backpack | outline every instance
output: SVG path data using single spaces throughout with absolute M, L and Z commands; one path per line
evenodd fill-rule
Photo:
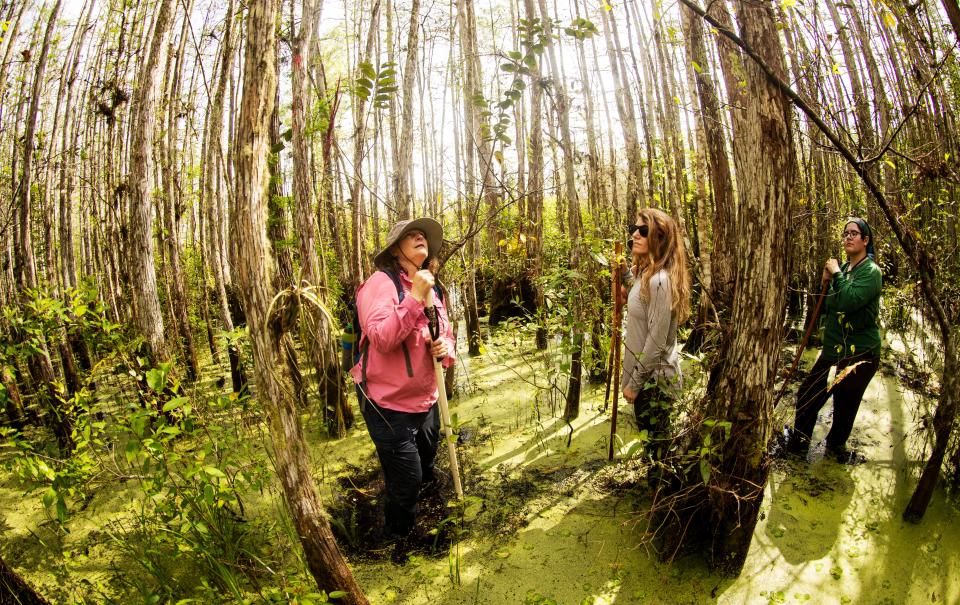
M 343 354 L 342 360 L 344 369 L 348 371 L 359 362 L 364 355 L 368 342 L 364 342 L 357 304 L 356 291 L 347 305 L 349 320 L 345 326 L 341 339 Z M 405 295 L 399 275 L 391 271 L 379 270 L 386 273 L 392 280 L 396 288 L 398 296 L 398 304 L 403 301 Z M 433 287 L 436 299 L 443 303 L 444 299 L 443 292 L 437 282 Z M 404 356 L 407 361 L 408 375 L 412 377 L 412 371 L 409 360 L 409 353 L 404 342 L 403 345 Z

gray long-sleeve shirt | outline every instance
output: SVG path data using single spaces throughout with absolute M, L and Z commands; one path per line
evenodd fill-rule
M 649 284 L 650 292 L 649 302 L 645 302 L 640 295 L 642 285 L 640 279 L 636 280 L 628 295 L 622 369 L 621 390 L 627 387 L 634 392 L 640 392 L 646 383 L 656 381 L 663 389 L 673 392 L 679 391 L 682 382 L 677 345 L 677 315 L 672 310 L 672 294 L 669 277 L 666 271 L 661 270 L 651 277 Z

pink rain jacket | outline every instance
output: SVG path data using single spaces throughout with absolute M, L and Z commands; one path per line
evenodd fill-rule
M 356 294 L 357 305 L 363 340 L 368 343 L 360 361 L 350 370 L 355 382 L 361 384 L 363 380 L 363 364 L 366 357 L 366 395 L 379 406 L 396 411 L 415 413 L 427 411 L 438 398 L 437 382 L 430 350 L 429 322 L 424 313 L 424 305 L 410 295 L 412 281 L 405 273 L 401 273 L 400 281 L 404 291 L 403 301 L 399 302 L 396 286 L 390 276 L 378 270 L 361 285 Z M 449 353 L 442 363 L 445 368 L 453 364 L 455 359 L 455 341 L 444 303 L 434 294 L 434 301 L 440 316 L 440 337 L 446 340 Z M 409 376 L 407 363 L 401 343 L 405 343 L 409 354 Z

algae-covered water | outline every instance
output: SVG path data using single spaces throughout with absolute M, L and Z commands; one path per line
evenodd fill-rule
M 644 494 L 624 487 L 638 471 L 633 461 L 607 463 L 609 412 L 603 410 L 603 388 L 591 387 L 585 392 L 580 417 L 570 426 L 558 418 L 564 407 L 539 354 L 511 335 L 502 335 L 490 350 L 521 350 L 516 356 L 487 355 L 462 363 L 457 375 L 462 395 L 451 403 L 465 441 L 459 449 L 469 501 L 460 539 L 415 552 L 404 565 L 394 564 L 382 549 L 346 548 L 351 566 L 372 603 L 559 603 L 960 603 L 960 528 L 957 511 L 939 491 L 920 525 L 904 524 L 900 516 L 915 486 L 922 446 L 916 436 L 917 396 L 903 387 L 889 363 L 874 379 L 866 393 L 851 441 L 866 459 L 862 464 L 847 467 L 825 459 L 816 447 L 806 461 L 776 461 L 765 493 L 763 510 L 744 570 L 737 579 L 722 579 L 709 571 L 701 558 L 691 554 L 669 565 L 660 562 L 645 539 Z M 106 522 L 132 521 L 141 497 L 130 483 L 104 483 L 66 525 L 70 533 L 54 532 L 36 491 L 28 494 L 10 475 L 0 475 L 0 545 L 4 559 L 53 600 L 98 602 L 98 596 L 111 595 L 115 602 L 138 602 L 141 596 L 110 589 L 120 575 L 137 572 L 138 566 L 104 536 Z M 329 443 L 311 434 L 317 476 L 329 505 L 343 509 L 343 488 L 373 466 L 373 448 L 360 425 L 344 440 Z M 247 513 L 260 528 L 284 525 L 275 486 L 267 486 L 258 495 L 247 495 Z M 626 414 L 620 414 L 618 453 L 628 452 L 636 431 Z M 777 412 L 780 422 L 788 422 L 793 400 L 788 396 Z M 813 440 L 823 437 L 830 409 L 826 406 Z M 264 592 L 249 591 L 249 602 L 264 602 Z M 298 573 L 295 555 L 281 561 Z M 696 389 L 696 366 L 690 366 L 690 381 Z M 359 487 L 361 493 L 374 498 L 374 488 Z M 272 577 L 260 575 L 255 581 L 269 585 Z

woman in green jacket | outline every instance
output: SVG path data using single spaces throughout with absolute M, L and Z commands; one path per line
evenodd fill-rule
M 832 394 L 834 410 L 832 426 L 826 438 L 827 453 L 843 463 L 851 462 L 854 458 L 846 447 L 863 394 L 879 366 L 881 347 L 879 327 L 879 302 L 882 285 L 881 271 L 873 258 L 873 235 L 869 226 L 862 218 L 850 218 L 841 236 L 848 261 L 842 265 L 833 257 L 825 263 L 823 278 L 830 281 L 825 301 L 826 311 L 822 351 L 813 368 L 798 390 L 794 429 L 787 447 L 790 453 L 806 455 L 819 411 Z M 838 379 L 828 391 L 827 380 L 831 366 L 836 366 Z

